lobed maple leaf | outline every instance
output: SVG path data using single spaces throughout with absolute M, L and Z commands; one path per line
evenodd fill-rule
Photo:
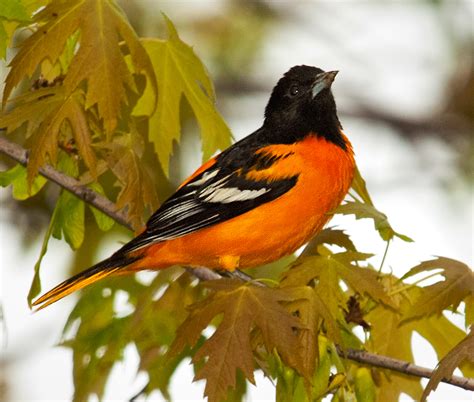
M 30 186 L 37 175 L 39 168 L 48 161 L 55 166 L 59 147 L 58 142 L 64 134 L 65 126 L 70 129 L 71 135 L 85 164 L 90 170 L 94 177 L 96 173 L 97 158 L 92 147 L 92 138 L 84 108 L 84 94 L 79 90 L 67 96 L 62 86 L 53 87 L 43 88 L 15 99 L 15 107 L 7 113 L 0 114 L 0 127 L 5 127 L 10 132 L 15 131 L 23 125 L 27 125 L 26 135 L 31 145 L 27 168 L 27 179 Z
M 382 305 L 378 305 L 377 307 L 367 314 L 366 319 L 371 324 L 370 337 L 368 344 L 368 350 L 372 352 L 410 362 L 414 361 L 412 346 L 413 327 L 406 325 L 400 325 L 401 321 L 401 316 L 396 310 L 389 309 Z M 422 388 L 419 379 L 408 375 L 381 370 L 381 374 L 377 382 L 377 400 L 385 402 L 398 402 L 401 392 L 405 393 L 415 400 L 418 400 L 422 392 Z M 402 296 L 398 295 L 395 300 L 398 304 L 401 302 Z
M 355 215 L 356 219 L 362 219 L 367 218 L 373 220 L 375 228 L 383 240 L 388 241 L 396 237 L 408 242 L 414 241 L 407 236 L 395 231 L 390 224 L 386 215 L 378 210 L 373 205 L 357 201 L 347 201 L 342 205 L 341 205 L 334 210 L 333 213 L 338 214 L 348 215 L 352 214 Z
M 145 73 L 152 88 L 156 92 L 156 80 L 148 56 L 123 13 L 113 0 L 80 0 L 72 2 L 53 0 L 33 17 L 33 23 L 39 28 L 23 42 L 20 49 L 10 64 L 11 69 L 6 79 L 3 100 L 4 105 L 15 87 L 26 77 L 31 77 L 41 63 L 47 58 L 54 65 L 64 51 L 67 40 L 77 32 L 80 32 L 79 46 L 72 59 L 64 84 L 68 96 L 85 80 L 87 84 L 85 105 L 86 109 L 97 104 L 99 115 L 102 119 L 107 133 L 111 133 L 116 126 L 122 103 L 127 103 L 126 87 L 135 92 L 136 88 L 132 73 Z M 121 39 L 126 43 L 132 61 L 133 71 L 129 70 L 120 45 Z
M 440 274 L 444 276 L 445 280 L 425 287 L 410 309 L 408 310 L 404 319 L 407 320 L 422 316 L 434 314 L 440 314 L 449 307 L 456 309 L 460 302 L 469 297 L 473 298 L 474 292 L 474 272 L 464 263 L 445 257 L 439 257 L 435 259 L 423 262 L 413 268 L 401 278 L 402 280 L 422 272 L 427 272 L 438 269 L 443 269 Z
M 361 174 L 357 166 L 356 166 L 351 187 L 361 199 L 356 198 L 352 193 L 348 193 L 355 201 L 347 201 L 332 212 L 336 214 L 338 213 L 346 215 L 353 214 L 355 215 L 356 219 L 368 218 L 373 220 L 375 228 L 379 233 L 383 240 L 388 241 L 392 240 L 395 236 L 406 242 L 413 242 L 413 240 L 407 236 L 399 233 L 394 230 L 390 224 L 386 215 L 375 208 L 374 204 L 367 189 L 366 183 Z
M 319 355 L 318 364 L 314 373 L 313 379 L 312 390 L 312 400 L 319 400 L 328 393 L 328 386 L 330 382 L 331 368 L 333 364 L 327 339 L 321 336 L 318 339 L 318 343 Z
M 464 301 L 465 303 L 465 326 L 467 327 L 474 324 L 474 295 L 472 294 L 466 297 Z
M 435 390 L 440 382 L 444 378 L 450 378 L 457 367 L 459 367 L 461 362 L 467 360 L 474 363 L 474 332 L 472 328 L 468 335 L 453 348 L 438 364 L 423 392 L 421 398 L 421 402 L 425 402 L 430 392 Z
M 355 168 L 353 180 L 351 184 L 351 188 L 360 196 L 364 203 L 365 203 L 372 206 L 374 205 L 367 188 L 365 180 L 363 178 L 357 165 L 356 166 Z
M 0 59 L 4 59 L 6 55 L 6 51 L 9 43 L 14 32 L 19 26 L 29 22 L 30 20 L 30 14 L 28 8 L 19 0 L 0 1 Z
M 356 248 L 349 235 L 348 235 L 342 230 L 331 228 L 325 228 L 314 237 L 310 241 L 306 246 L 301 256 L 307 256 L 311 255 L 318 254 L 318 247 L 324 244 L 333 245 L 338 246 L 347 250 L 348 251 L 356 251 Z
M 3 19 L 15 21 L 29 21 L 30 18 L 27 10 L 20 0 L 11 0 L 0 3 L 0 18 Z
M 178 142 L 180 138 L 180 104 L 182 99 L 186 99 L 195 115 L 201 131 L 203 159 L 208 160 L 216 150 L 227 148 L 230 144 L 231 134 L 229 129 L 215 107 L 215 94 L 213 85 L 203 64 L 195 54 L 192 48 L 181 40 L 172 22 L 164 15 L 169 35 L 168 40 L 152 39 L 143 39 L 142 43 L 149 55 L 158 80 L 158 102 L 154 111 L 151 99 L 152 87 L 148 85 L 133 111 L 133 115 L 149 115 L 149 137 L 153 144 L 164 171 L 168 176 L 169 166 L 169 159 L 172 152 L 174 141 Z
M 409 323 L 415 331 L 429 342 L 435 351 L 439 361 L 458 343 L 466 336 L 466 333 L 442 315 L 438 316 L 431 316 L 418 321 L 413 321 Z M 474 377 L 474 362 L 466 360 L 459 364 L 459 368 L 463 375 L 469 377 Z M 420 289 L 415 287 L 415 291 Z
M 115 221 L 107 215 L 98 209 L 89 204 L 88 205 L 93 215 L 98 227 L 105 232 L 111 229 L 115 225 Z M 92 190 L 101 195 L 106 196 L 102 186 L 98 182 L 93 182 L 88 185 Z
M 376 387 L 373 380 L 371 370 L 366 367 L 359 367 L 356 371 L 354 378 L 354 382 L 355 390 L 357 401 L 372 402 L 376 402 Z
M 29 138 L 38 128 L 47 116 L 49 115 L 63 103 L 64 99 L 64 90 L 60 87 L 45 87 L 17 97 L 11 101 L 13 108 L 6 112 L 2 111 L 0 114 L 0 128 L 6 129 L 8 133 L 15 131 L 26 123 L 26 138 Z
M 300 259 L 287 271 L 283 275 L 281 282 L 283 286 L 299 286 L 306 285 L 316 278 L 318 281 L 317 290 L 319 295 L 334 317 L 339 316 L 339 306 L 345 306 L 345 297 L 339 283 L 340 279 L 344 282 L 356 292 L 362 294 L 366 293 L 372 298 L 389 306 L 393 306 L 392 300 L 387 294 L 379 280 L 377 272 L 369 268 L 363 268 L 353 265 L 352 262 L 356 260 L 363 260 L 369 258 L 372 254 L 368 254 L 353 252 L 344 252 L 335 254 L 304 257 Z
M 128 218 L 134 228 L 138 228 L 142 226 L 144 222 L 144 213 L 148 210 L 149 212 L 155 210 L 158 204 L 158 198 L 152 178 L 141 162 L 144 150 L 144 143 L 140 135 L 132 130 L 130 133 L 115 137 L 113 142 L 106 147 L 111 148 L 111 152 L 107 157 L 109 167 L 117 178 L 121 189 L 117 197 L 116 204 L 118 209 L 126 208 Z
M 385 355 L 409 362 L 414 362 L 411 341 L 414 332 L 416 332 L 428 341 L 434 349 L 439 359 L 465 337 L 465 333 L 443 316 L 433 316 L 418 320 L 407 321 L 404 319 L 406 312 L 411 307 L 410 300 L 417 297 L 422 292 L 421 288 L 414 286 L 407 288 L 400 284 L 399 279 L 392 275 L 386 275 L 383 279 L 386 288 L 390 289 L 394 294 L 392 298 L 397 308 L 396 310 L 387 308 L 383 305 L 379 305 L 367 314 L 367 321 L 371 322 L 370 338 L 367 344 L 368 350 L 378 354 Z M 378 370 L 383 374 L 377 379 L 378 392 L 378 401 L 397 402 L 402 392 L 409 394 L 413 399 L 417 400 L 421 397 L 422 391 L 419 379 L 404 374 L 390 372 L 386 370 Z M 474 365 L 465 361 L 459 367 L 465 376 L 474 376 Z
M 293 297 L 296 300 L 288 303 L 287 308 L 299 317 L 301 323 L 305 329 L 298 332 L 299 342 L 301 350 L 304 350 L 301 363 L 305 373 L 307 373 L 305 380 L 308 395 L 311 395 L 311 381 L 307 378 L 312 378 L 317 366 L 319 357 L 318 342 L 318 337 L 324 324 L 328 338 L 337 343 L 341 343 L 341 335 L 336 321 L 325 304 L 315 290 L 308 286 L 293 287 L 285 288 Z
M 14 199 L 19 200 L 25 200 L 37 194 L 44 186 L 48 182 L 45 178 L 41 176 L 37 176 L 30 187 L 28 189 L 27 180 L 27 173 L 26 168 L 19 164 L 17 164 L 12 168 L 7 171 L 0 172 L 0 187 L 6 187 L 12 184 L 12 195 Z
M 295 329 L 301 327 L 299 320 L 285 309 L 281 303 L 294 300 L 295 295 L 283 289 L 273 289 L 243 283 L 237 280 L 224 279 L 217 281 L 212 281 L 205 284 L 213 291 L 208 298 L 192 306 L 190 316 L 179 328 L 170 352 L 172 356 L 183 350 L 187 345 L 192 346 L 196 344 L 202 332 L 215 317 L 222 316 L 222 320 L 211 337 L 199 349 L 193 358 L 195 364 L 204 360 L 194 379 L 206 379 L 205 394 L 211 402 L 223 400 L 229 388 L 235 388 L 238 368 L 250 382 L 254 383 L 254 360 L 251 343 L 251 329 L 257 329 L 269 354 L 275 349 L 282 358 L 284 362 L 302 374 L 304 370 L 300 364 L 301 356 L 295 351 L 301 351 Z

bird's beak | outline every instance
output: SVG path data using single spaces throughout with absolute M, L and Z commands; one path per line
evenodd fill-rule
M 315 80 L 313 86 L 312 90 L 313 98 L 324 89 L 329 89 L 331 86 L 335 78 L 338 73 L 338 71 L 331 71 L 329 72 L 324 72 L 317 75 Z

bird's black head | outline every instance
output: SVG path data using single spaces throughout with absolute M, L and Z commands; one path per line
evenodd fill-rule
M 291 143 L 303 138 L 311 132 L 323 137 L 345 149 L 345 143 L 340 131 L 342 127 L 338 119 L 335 102 L 331 90 L 331 85 L 338 71 L 325 72 L 317 67 L 302 65 L 291 68 L 279 81 L 273 90 L 265 111 L 265 120 L 264 125 L 273 136 L 273 141 L 284 143 Z

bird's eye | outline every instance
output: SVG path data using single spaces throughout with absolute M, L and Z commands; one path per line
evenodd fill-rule
M 299 85 L 292 85 L 290 88 L 289 93 L 291 97 L 294 97 L 298 95 L 300 91 L 299 87 L 297 86 Z

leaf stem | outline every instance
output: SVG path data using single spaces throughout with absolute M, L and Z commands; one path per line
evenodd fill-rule
M 390 239 L 385 243 L 387 243 L 385 249 L 382 260 L 380 266 L 378 270 L 378 274 L 380 274 L 382 270 L 384 263 L 385 262 L 388 251 L 391 241 L 391 239 Z
M 353 198 L 353 200 L 357 202 L 364 203 L 364 201 L 356 196 L 356 194 L 351 191 L 350 192 L 349 190 L 348 195 Z

